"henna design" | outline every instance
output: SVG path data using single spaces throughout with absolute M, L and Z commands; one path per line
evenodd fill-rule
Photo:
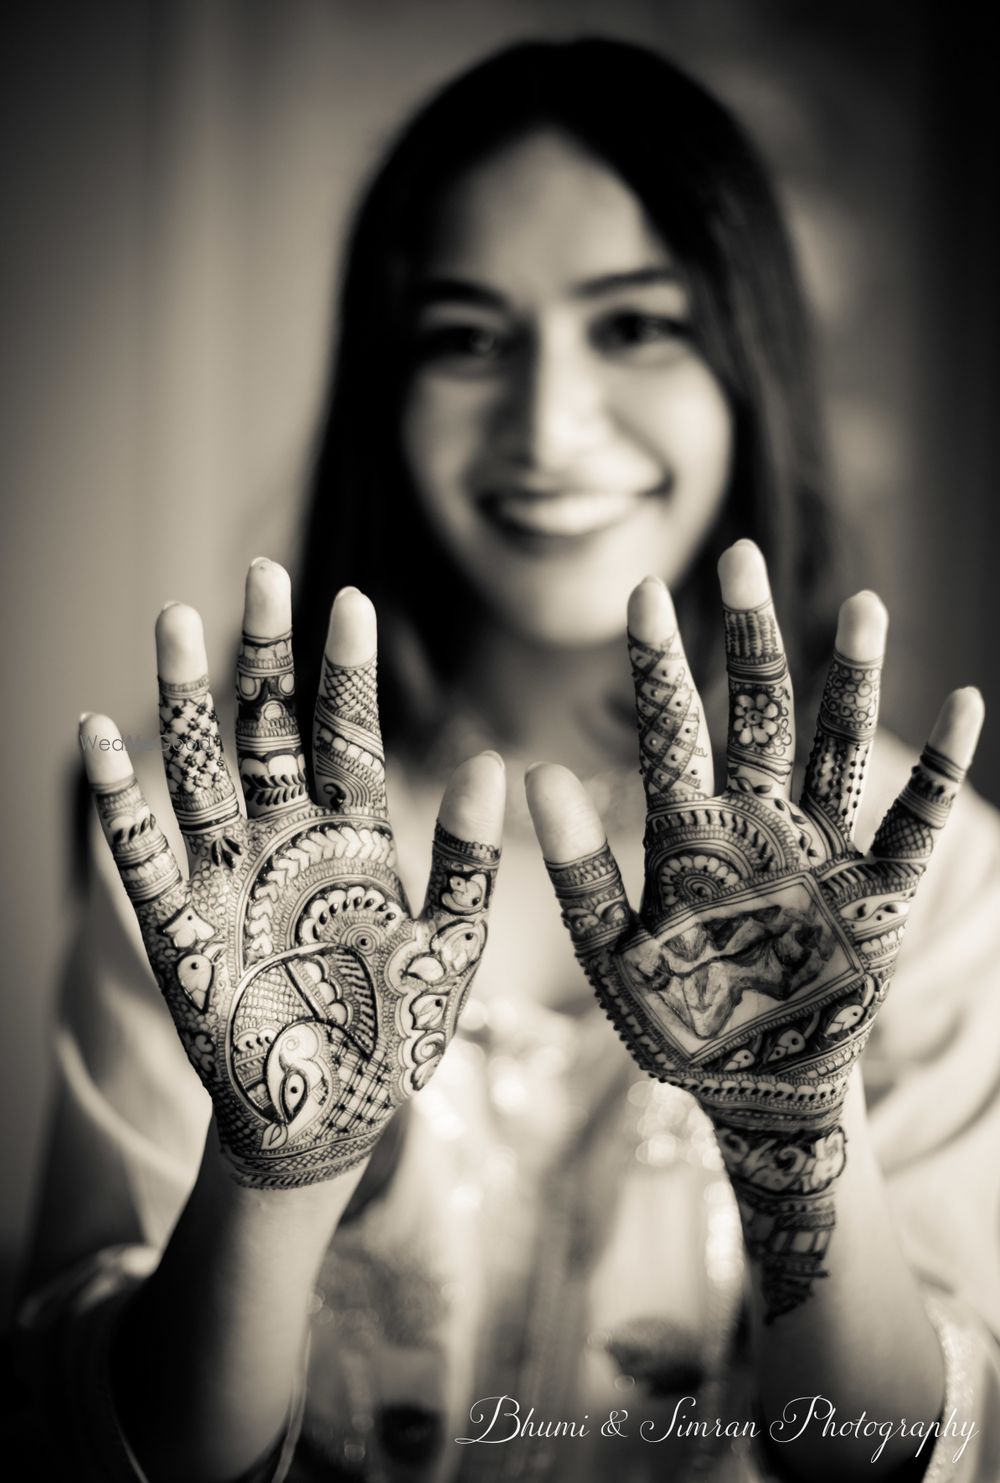
M 748 1017 L 757 1031 L 764 1021 L 759 1000 L 763 995 L 783 1005 L 800 986 L 822 991 L 853 966 L 836 934 L 825 924 L 817 902 L 810 900 L 804 882 L 784 885 L 770 896 L 754 887 L 746 898 L 729 903 L 727 911 L 709 915 L 691 913 L 684 926 L 675 926 L 669 934 L 649 936 L 622 952 L 622 966 L 636 986 L 646 988 L 663 1009 L 664 1035 L 677 1039 L 697 1059 L 705 1055 L 698 1043 L 712 1042 L 713 1059 L 724 1046 L 715 1043 L 725 1027 L 728 1045 Z M 754 996 L 752 1012 L 742 1007 L 745 997 Z
M 649 801 L 668 794 L 677 799 L 694 799 L 703 795 L 695 759 L 707 757 L 707 749 L 700 741 L 701 719 L 700 703 L 684 663 L 679 636 L 676 632 L 662 649 L 628 635 L 629 652 L 635 689 L 640 746 L 640 768 Z
M 396 872 L 393 837 L 385 819 L 330 811 L 291 796 L 245 820 L 238 813 L 206 681 L 193 686 L 163 686 L 161 702 L 165 755 L 181 827 L 192 836 L 191 878 L 185 882 L 135 780 L 95 790 L 100 817 L 135 909 L 150 963 L 192 1064 L 213 1099 L 223 1150 L 241 1184 L 285 1189 L 331 1178 L 366 1158 L 400 1102 L 427 1084 L 452 1034 L 486 941 L 486 918 L 500 851 L 437 831 L 426 915 L 413 919 Z M 246 647 L 241 668 L 241 760 L 272 762 L 295 742 L 289 646 L 283 641 Z M 374 665 L 335 678 L 338 695 L 368 701 L 374 695 Z M 357 703 L 345 727 L 365 725 L 370 747 L 377 742 L 377 720 Z
M 431 869 L 424 914 L 431 916 L 440 914 L 464 916 L 479 912 L 488 907 L 499 861 L 499 850 L 495 847 L 463 840 L 453 835 L 437 823 L 434 836 Z
M 387 815 L 384 755 L 378 718 L 376 659 L 356 667 L 335 665 L 324 656 L 314 729 L 314 769 L 317 789 L 322 801 L 334 810 L 380 819 Z
M 218 722 L 206 677 L 182 685 L 160 679 L 160 726 L 161 744 L 171 799 L 180 829 L 191 847 L 199 837 L 225 836 L 227 825 L 240 819 L 238 798 L 227 768 L 221 745 Z
M 602 850 L 584 859 L 564 865 L 546 865 L 562 910 L 562 917 L 580 957 L 586 957 L 617 939 L 631 915 L 618 868 L 609 848 L 605 846 Z
M 486 917 L 499 851 L 438 833 L 432 891 L 436 907 L 430 916 L 412 920 L 396 872 L 390 832 L 327 814 L 310 804 L 296 814 L 241 822 L 245 845 L 232 872 L 201 861 L 187 884 L 161 870 L 156 878 L 169 889 L 136 900 L 147 951 L 192 1062 L 214 1099 L 223 1147 L 242 1184 L 285 1188 L 331 1177 L 366 1157 L 398 1104 L 428 1082 L 451 1036 L 486 940 Z M 131 869 L 128 839 L 120 831 L 115 857 Z M 99 796 L 103 819 L 122 819 L 122 809 Z M 142 800 L 134 784 L 128 801 Z
M 108 786 L 94 785 L 95 800 L 102 826 L 109 842 L 129 899 L 136 905 L 167 895 L 181 883 L 181 875 L 161 829 L 145 801 L 134 775 L 128 781 Z
M 931 853 L 935 831 L 944 826 L 965 773 L 951 761 L 928 746 L 924 750 L 904 790 L 879 827 L 872 845 L 872 854 L 881 859 L 925 861 Z
M 578 957 L 612 1023 L 642 1069 L 691 1093 L 714 1122 L 742 1211 L 749 1251 L 758 1263 L 769 1322 L 799 1306 L 821 1276 L 835 1222 L 834 1186 L 847 1158 L 840 1118 L 851 1072 L 887 993 L 913 896 L 964 774 L 954 763 L 928 747 L 864 857 L 849 840 L 866 755 L 876 724 L 879 669 L 835 657 L 828 681 L 801 809 L 774 786 L 780 771 L 760 764 L 775 737 L 782 768 L 791 769 L 791 738 L 778 729 L 738 740 L 726 790 L 717 798 L 653 796 L 647 818 L 645 890 L 638 915 L 630 909 L 614 859 L 606 845 L 583 859 L 547 867 Z M 773 613 L 767 608 L 726 615 L 730 673 L 756 665 L 755 695 L 776 690 L 791 705 Z M 743 714 L 736 673 L 732 719 L 742 722 Z
M 295 692 L 291 632 L 275 638 L 256 638 L 243 632 L 237 663 L 237 703 L 236 737 L 240 776 L 250 818 L 289 810 L 305 801 L 307 794 L 305 763 L 295 711 Z
M 762 1293 L 765 1301 L 765 1322 L 770 1323 L 808 1298 L 814 1281 L 829 1275 L 823 1264 L 835 1222 L 835 1209 L 830 1190 L 846 1165 L 846 1135 L 838 1123 L 814 1135 L 791 1137 L 757 1135 L 744 1129 L 720 1124 L 716 1128 L 719 1147 L 739 1203 L 749 1255 L 760 1264 Z
M 407 997 L 399 1006 L 397 1022 L 404 1037 L 403 1055 L 409 1089 L 418 1090 L 428 1081 L 456 1027 L 468 993 L 469 984 L 486 944 L 486 919 L 499 862 L 498 848 L 460 839 L 436 825 L 430 878 L 422 922 L 428 927 L 396 955 L 386 971 L 389 982 L 403 993 L 416 990 L 415 997 Z M 442 993 L 442 982 L 454 974 L 468 974 L 464 988 L 457 994 Z
M 767 602 L 752 610 L 724 609 L 725 640 L 730 699 L 728 765 L 730 786 L 740 777 L 769 789 L 781 787 L 791 774 L 793 762 L 793 704 L 787 664 L 772 603 Z
M 807 767 L 802 804 L 833 850 L 851 838 L 863 789 L 867 758 L 876 729 L 879 699 L 881 665 L 861 665 L 835 652 L 827 677 L 820 707 L 816 734 Z
M 798 858 L 798 839 L 790 811 L 781 799 L 766 803 L 749 793 L 709 800 L 687 806 L 669 804 L 649 813 L 645 838 L 646 886 L 642 909 L 643 920 L 655 925 L 688 906 L 703 905 L 752 883 L 794 869 Z

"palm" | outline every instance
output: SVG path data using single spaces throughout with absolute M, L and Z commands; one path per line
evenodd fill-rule
M 843 1102 L 849 1070 L 861 1050 L 889 984 L 909 905 L 960 774 L 944 757 L 928 754 L 877 835 L 870 854 L 862 855 L 850 839 L 877 713 L 879 667 L 834 656 L 801 800 L 793 804 L 789 788 L 794 752 L 792 693 L 771 603 L 759 609 L 726 612 L 730 705 L 727 786 L 712 797 L 705 721 L 677 639 L 657 646 L 629 636 L 639 719 L 641 762 L 648 803 L 644 895 L 638 914 L 628 906 L 615 863 L 606 848 L 586 860 L 550 867 L 576 949 L 605 1007 L 641 1067 L 692 1092 L 712 1114 L 794 1114 L 799 1125 L 825 1123 Z
M 237 751 L 248 814 L 244 819 L 224 760 L 207 680 L 178 686 L 161 680 L 161 730 L 172 802 L 188 847 L 190 874 L 185 881 L 135 782 L 98 796 L 103 821 L 136 908 L 150 961 L 188 1054 L 214 1101 L 223 1147 L 243 1180 L 275 1187 L 330 1177 L 368 1154 L 394 1108 L 428 1081 L 450 1037 L 485 942 L 487 903 L 497 860 L 495 848 L 468 843 L 438 828 L 424 914 L 413 917 L 395 869 L 395 849 L 387 815 L 374 663 L 348 668 L 325 661 L 314 731 L 316 803 L 310 798 L 294 713 L 290 639 L 250 640 L 245 634 L 238 667 Z
M 798 1307 L 822 1276 L 836 1215 L 832 1189 L 847 1164 L 847 1136 L 841 1118 L 850 1075 L 889 985 L 909 905 L 963 774 L 953 757 L 969 758 L 982 713 L 978 696 L 961 691 L 949 698 L 916 769 L 863 856 L 851 840 L 877 715 L 880 657 L 885 637 L 885 612 L 869 593 L 844 604 L 801 797 L 793 803 L 794 713 L 790 679 L 760 552 L 750 543 L 737 543 L 721 560 L 730 699 L 726 786 L 715 795 L 705 715 L 688 673 L 670 599 L 662 585 L 648 579 L 634 592 L 628 609 L 646 809 L 644 892 L 639 911 L 632 910 L 599 821 L 578 782 L 562 769 L 540 770 L 529 778 L 529 802 L 576 953 L 610 1018 L 640 1067 L 692 1094 L 710 1117 L 738 1203 L 748 1252 L 758 1265 L 767 1322 Z

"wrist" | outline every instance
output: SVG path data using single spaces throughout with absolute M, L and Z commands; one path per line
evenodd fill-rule
M 868 1142 L 867 1113 L 860 1061 L 855 1061 L 844 1081 L 820 1083 L 815 1088 L 791 1083 L 768 1083 L 757 1078 L 738 1081 L 738 1074 L 709 1088 L 708 1094 L 694 1094 L 714 1129 L 726 1168 L 733 1180 L 749 1179 L 763 1192 L 802 1191 L 801 1180 L 820 1176 L 826 1184 L 838 1181 L 846 1168 L 846 1141 L 859 1148 Z M 811 1167 L 818 1158 L 821 1168 Z M 728 1096 L 718 1095 L 723 1087 Z
M 827 1277 L 826 1254 L 836 1222 L 837 1188 L 847 1164 L 847 1135 L 839 1120 L 809 1129 L 755 1125 L 746 1117 L 739 1123 L 715 1123 L 720 1152 L 736 1197 L 752 1278 L 767 1324 L 800 1306 L 811 1294 L 817 1280 Z
M 337 1226 L 366 1170 L 369 1160 L 365 1159 L 336 1177 L 288 1188 L 256 1186 L 244 1183 L 221 1147 L 214 1116 L 209 1126 L 196 1192 L 203 1188 L 215 1218 L 221 1221 L 252 1222 L 255 1227 L 290 1237 L 298 1247 L 311 1244 L 310 1238 L 322 1243 L 321 1254 Z

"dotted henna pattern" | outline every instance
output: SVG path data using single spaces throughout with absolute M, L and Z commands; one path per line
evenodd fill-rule
M 295 713 L 290 634 L 269 641 L 244 634 L 238 665 L 237 752 L 249 816 L 244 819 L 225 760 L 207 679 L 181 686 L 161 683 L 161 735 L 172 802 L 188 848 L 190 873 L 185 881 L 134 779 L 94 789 L 100 818 L 136 912 L 150 961 L 190 1060 L 213 1099 L 223 1148 L 240 1182 L 268 1188 L 297 1186 L 333 1177 L 366 1157 L 400 1103 L 428 1082 L 449 1040 L 486 942 L 486 921 L 500 851 L 436 831 L 431 880 L 424 912 L 413 917 L 395 869 L 395 850 L 386 812 L 373 664 L 341 672 L 328 662 L 317 717 L 317 782 L 326 803 L 309 800 Z
M 952 761 L 928 747 L 864 856 L 852 843 L 851 832 L 877 718 L 879 669 L 835 656 L 831 665 L 800 805 L 789 801 L 791 690 L 772 608 L 725 612 L 731 707 L 727 787 L 712 799 L 689 787 L 690 744 L 697 733 L 697 702 L 675 638 L 658 650 L 629 638 L 639 706 L 640 752 L 644 774 L 656 767 L 658 787 L 648 790 L 644 895 L 638 913 L 628 903 L 617 866 L 607 846 L 582 859 L 548 867 L 575 951 L 603 1007 L 640 1067 L 692 1094 L 712 1119 L 741 1208 L 750 1251 L 760 1265 L 769 1321 L 798 1306 L 823 1274 L 835 1218 L 831 1189 L 848 1156 L 840 1117 L 850 1075 L 888 990 L 912 899 L 964 774 Z

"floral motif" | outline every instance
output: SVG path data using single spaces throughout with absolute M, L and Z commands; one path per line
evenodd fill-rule
M 787 709 L 766 692 L 758 691 L 752 694 L 743 692 L 733 698 L 733 730 L 735 740 L 742 746 L 756 745 L 766 750 L 777 750 L 784 747 L 788 740 Z
M 661 902 L 667 907 L 694 899 L 711 898 L 738 887 L 743 883 L 737 870 L 715 855 L 686 853 L 669 857 L 660 867 Z

